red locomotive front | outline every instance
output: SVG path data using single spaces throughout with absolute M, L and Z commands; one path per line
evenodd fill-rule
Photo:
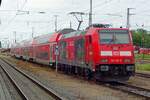
M 90 36 L 91 40 L 91 44 L 89 44 L 88 44 L 87 48 L 90 48 L 90 45 L 92 46 L 92 49 L 93 50 L 89 51 L 89 55 L 91 55 L 93 61 L 93 69 L 92 69 L 95 73 L 95 77 L 98 78 L 105 80 L 109 80 L 113 81 L 118 80 L 128 80 L 128 79 L 132 74 L 133 76 L 135 71 L 134 60 L 134 49 L 133 47 L 131 34 L 128 29 L 118 28 L 90 28 L 87 34 Z M 88 60 L 91 59 L 91 58 L 88 58 Z

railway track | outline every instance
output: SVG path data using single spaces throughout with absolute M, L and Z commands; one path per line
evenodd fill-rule
M 35 79 L 32 77 L 28 75 L 14 66 L 9 63 L 3 59 L 0 58 L 0 63 L 1 67 L 5 73 L 9 78 L 14 85 L 17 90 L 21 96 L 22 98 L 22 100 L 65 100 L 67 99 L 61 96 L 51 89 L 47 87 L 40 82 Z
M 145 89 L 140 87 L 133 86 L 125 83 L 120 82 L 116 82 L 112 84 L 107 85 L 109 84 L 103 84 L 104 86 L 115 89 L 115 90 L 118 89 L 116 90 L 121 90 L 121 91 L 136 95 L 141 96 L 145 98 L 147 99 L 145 100 L 149 100 L 150 98 L 150 90 L 149 89 Z
M 135 61 L 137 62 L 135 63 L 140 64 L 146 64 L 150 63 L 150 61 L 148 60 L 144 60 L 140 59 Z
M 150 78 L 150 74 L 148 74 L 136 72 L 135 75 L 140 77 L 149 78 Z
M 0 68 L 0 100 L 23 100 L 21 98 L 21 94 L 20 96 L 19 91 L 18 92 L 16 88 L 15 90 L 15 87 L 9 79 L 5 74 L 3 71 L 1 67 Z M 13 92 L 14 93 L 11 92 L 12 90 Z M 12 98 L 16 97 L 15 98 L 15 99 Z
M 124 92 L 131 93 L 138 96 L 142 96 L 143 97 L 147 99 L 145 100 L 150 100 L 150 90 L 148 89 L 143 88 L 131 85 L 126 83 L 120 82 L 112 82 L 114 83 L 110 83 L 110 84 L 106 86 L 113 88 L 114 89 L 120 90 Z

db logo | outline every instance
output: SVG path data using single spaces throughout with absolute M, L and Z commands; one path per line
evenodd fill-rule
M 118 50 L 118 47 L 113 47 L 113 50 Z
M 119 56 L 119 52 L 118 51 L 114 51 L 113 54 L 115 56 Z

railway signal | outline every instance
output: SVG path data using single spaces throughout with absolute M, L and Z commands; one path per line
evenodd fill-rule
M 58 70 L 58 65 L 57 67 L 58 63 L 58 56 L 59 54 L 58 45 L 56 45 L 55 50 L 56 62 L 56 74 Z

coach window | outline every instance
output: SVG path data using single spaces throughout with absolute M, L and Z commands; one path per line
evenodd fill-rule
M 41 58 L 47 60 L 48 58 L 48 52 L 42 52 L 40 55 Z

